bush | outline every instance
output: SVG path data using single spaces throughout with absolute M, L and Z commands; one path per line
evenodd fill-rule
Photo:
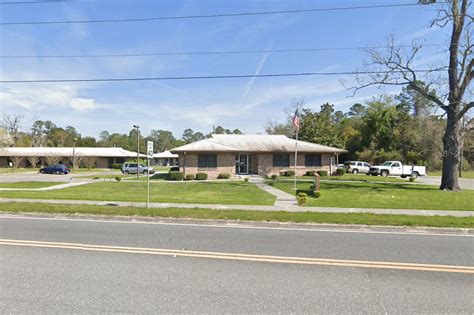
M 285 170 L 285 176 L 294 176 L 295 175 L 295 171 L 291 170 L 287 170 L 286 172 Z
M 271 179 L 274 181 L 279 177 L 275 174 L 273 174 L 272 176 L 271 174 Z
M 184 176 L 184 173 L 182 172 L 176 171 L 173 171 L 169 172 L 169 178 L 167 179 L 175 181 L 179 181 L 183 180 Z
M 115 180 L 118 182 L 120 182 L 122 178 L 120 177 L 122 176 L 115 176 Z
M 226 173 L 220 173 L 217 178 L 220 179 L 230 179 L 231 175 L 232 174 Z
M 328 176 L 328 171 L 324 170 L 319 170 L 318 169 L 317 174 L 322 177 Z
M 286 176 L 286 171 L 280 171 L 279 174 L 281 176 Z
M 122 164 L 120 163 L 115 163 L 111 165 L 111 168 L 114 169 L 120 169 L 122 168 Z
M 319 191 L 315 191 L 314 193 L 314 197 L 317 198 L 319 198 L 321 196 L 321 192 Z
M 249 181 L 249 178 L 245 177 L 247 178 L 244 178 L 244 181 L 247 182 Z
M 195 175 L 193 174 L 188 174 L 185 176 L 185 180 L 190 181 L 188 180 L 193 180 L 195 179 Z
M 301 192 L 299 193 L 298 193 L 297 197 L 297 201 L 298 205 L 301 205 L 307 202 L 307 194 L 302 192 Z
M 306 171 L 305 177 L 306 176 L 314 176 L 316 172 L 315 170 L 310 170 L 312 171 Z
M 208 174 L 206 173 L 197 173 L 195 177 L 196 180 L 206 180 L 208 178 Z
M 409 180 L 411 182 L 413 182 L 417 179 L 414 177 L 410 177 Z
M 344 168 L 340 168 L 336 169 L 336 172 L 335 172 L 337 176 L 342 176 L 346 173 L 346 169 Z

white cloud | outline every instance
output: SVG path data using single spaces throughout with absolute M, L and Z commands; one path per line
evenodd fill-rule
M 78 111 L 85 111 L 92 110 L 96 108 L 95 101 L 94 99 L 78 98 L 74 98 L 70 101 L 69 105 L 74 109 Z

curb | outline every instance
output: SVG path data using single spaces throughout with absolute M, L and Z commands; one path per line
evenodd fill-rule
M 452 235 L 474 236 L 474 228 L 449 228 L 427 227 L 397 226 L 364 225 L 350 224 L 299 223 L 285 222 L 276 222 L 228 220 L 208 219 L 174 218 L 157 217 L 135 216 L 115 216 L 84 214 L 57 214 L 22 212 L 8 212 L 0 211 L 0 217 L 22 217 L 46 219 L 88 220 L 93 221 L 126 222 L 147 223 L 190 224 L 219 227 L 256 228 L 280 229 L 295 230 L 318 231 L 374 232 L 387 233 L 401 233 L 425 235 L 437 234 Z

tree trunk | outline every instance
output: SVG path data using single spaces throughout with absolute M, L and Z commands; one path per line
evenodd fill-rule
M 459 191 L 460 189 L 458 183 L 458 169 L 460 154 L 460 123 L 457 118 L 458 112 L 456 104 L 452 104 L 455 106 L 450 106 L 447 112 L 447 124 L 445 133 L 443 137 L 444 152 L 443 157 L 443 169 L 440 190 L 446 190 Z

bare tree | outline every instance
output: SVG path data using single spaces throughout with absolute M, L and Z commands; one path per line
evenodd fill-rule
M 32 168 L 36 168 L 37 165 L 39 161 L 39 157 L 37 156 L 31 156 L 27 158 L 27 159 L 30 164 Z
M 60 156 L 47 156 L 46 155 L 45 160 L 49 167 L 50 166 L 56 164 L 58 164 L 60 162 L 61 158 Z
M 19 114 L 12 115 L 2 114 L 2 118 L 0 126 L 5 129 L 5 130 L 12 140 L 14 145 L 16 144 L 20 136 L 19 130 L 21 121 L 23 119 L 23 115 Z
M 14 169 L 15 168 L 19 168 L 24 159 L 24 157 L 20 156 L 14 156 L 10 159 L 12 159 Z
M 97 158 L 95 157 L 83 157 L 83 163 L 85 166 L 86 167 L 90 169 L 91 168 L 95 167 L 95 165 Z
M 371 61 L 370 65 L 371 69 L 364 74 L 356 76 L 357 86 L 353 88 L 355 94 L 359 89 L 371 86 L 392 85 L 407 85 L 434 103 L 442 109 L 446 118 L 446 127 L 443 139 L 443 160 L 441 190 L 459 190 L 457 170 L 459 165 L 463 133 L 473 129 L 472 123 L 467 124 L 463 127 L 461 121 L 470 109 L 474 108 L 474 100 L 464 100 L 474 75 L 473 40 L 471 27 L 473 23 L 473 17 L 468 14 L 468 8 L 471 4 L 471 0 L 451 0 L 444 3 L 438 11 L 438 15 L 431 23 L 430 27 L 445 27 L 451 24 L 452 28 L 448 51 L 449 59 L 448 65 L 427 69 L 416 69 L 416 59 L 422 46 L 414 43 L 412 47 L 407 50 L 395 44 L 392 38 L 389 42 L 386 51 L 368 50 Z M 427 86 L 422 85 L 419 76 L 424 73 L 424 79 L 430 80 Z M 421 4 L 435 3 L 435 0 L 419 0 Z M 436 86 L 434 94 L 432 86 Z

